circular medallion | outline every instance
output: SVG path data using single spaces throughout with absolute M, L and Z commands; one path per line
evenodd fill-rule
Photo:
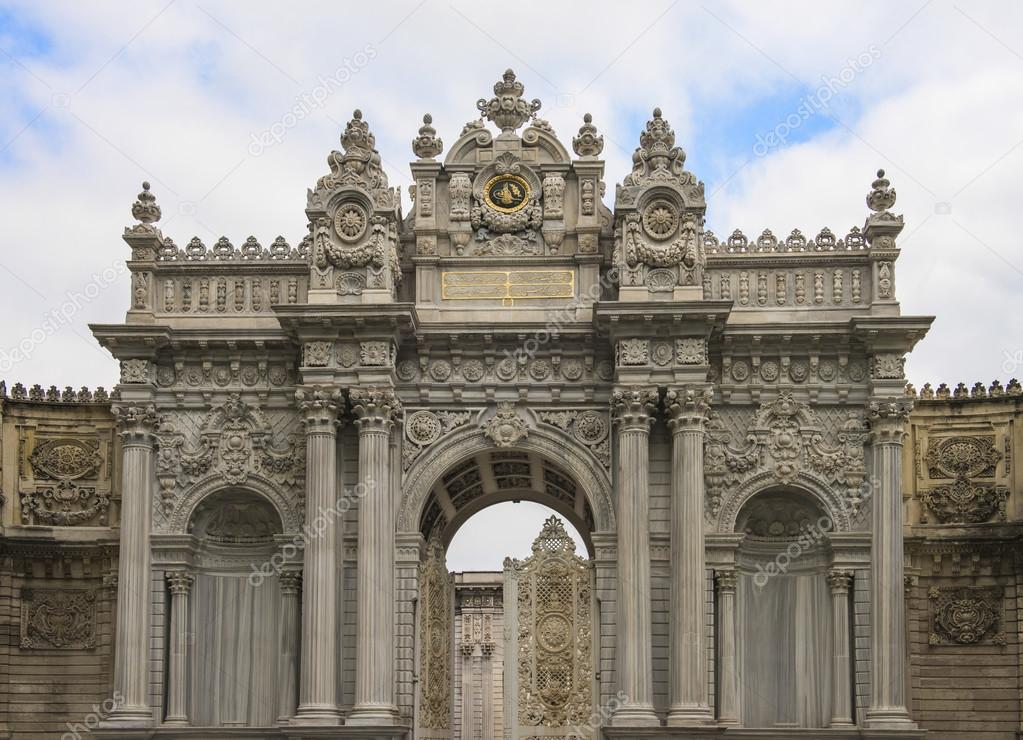
M 287 370 L 285 366 L 279 365 L 272 365 L 269 370 L 269 379 L 272 385 L 278 386 L 286 383 L 287 379 Z
M 349 203 L 339 207 L 334 216 L 334 226 L 339 237 L 345 242 L 354 242 L 361 238 L 366 231 L 368 220 L 366 212 L 359 204 Z
M 461 369 L 462 375 L 467 381 L 474 382 L 479 381 L 485 375 L 485 367 L 481 361 L 473 359 L 462 364 Z
M 602 415 L 591 409 L 580 413 L 573 426 L 573 433 L 583 443 L 589 445 L 597 444 L 605 439 L 609 433 L 608 423 Z
M 582 377 L 583 371 L 583 365 L 578 359 L 567 359 L 561 365 L 561 374 L 565 379 L 574 381 Z
M 445 360 L 437 360 L 430 365 L 429 369 L 429 373 L 432 378 L 437 381 L 443 381 L 448 379 L 451 374 L 451 365 Z
M 359 357 L 358 347 L 351 344 L 343 344 L 338 347 L 338 363 L 344 367 L 352 367 L 358 363 Z
M 679 217 L 677 209 L 667 201 L 659 200 L 652 203 L 645 208 L 642 217 L 643 226 L 648 235 L 655 239 L 664 240 L 672 236 L 678 227 Z
M 858 362 L 854 363 L 851 363 L 848 368 L 848 378 L 854 382 L 859 382 L 865 379 L 866 375 L 866 369 L 865 364 Z
M 540 381 L 548 377 L 551 371 L 551 365 L 546 359 L 537 359 L 530 362 L 529 371 L 530 376 L 535 380 Z
M 186 371 L 185 375 L 188 385 L 193 386 L 198 386 L 202 384 L 203 380 L 203 372 L 200 366 L 191 366 Z
M 229 384 L 231 379 L 231 372 L 226 366 L 216 367 L 213 373 L 214 382 L 220 386 L 225 386 Z
M 572 632 L 570 622 L 562 615 L 554 613 L 543 617 L 537 626 L 536 640 L 546 652 L 560 652 L 568 646 Z
M 486 184 L 483 190 L 483 198 L 485 203 L 494 210 L 504 213 L 514 213 L 525 207 L 528 202 L 530 194 L 530 187 L 526 180 L 520 176 L 508 174 L 502 174 L 491 178 Z
M 612 380 L 614 376 L 614 372 L 609 361 L 600 361 L 596 367 L 596 374 L 601 380 L 608 381 Z
M 807 363 L 797 360 L 792 363 L 789 370 L 789 375 L 792 381 L 797 383 L 801 383 L 805 381 L 809 374 L 809 369 Z
M 742 382 L 748 379 L 750 371 L 749 366 L 744 360 L 737 360 L 732 363 L 731 370 L 731 374 L 733 379 L 738 382 Z
M 836 367 L 834 363 L 830 361 L 824 361 L 819 365 L 818 374 L 819 378 L 824 381 L 830 381 L 834 379 L 836 375 Z
M 515 359 L 511 357 L 506 357 L 496 366 L 496 373 L 500 379 L 507 381 L 513 379 L 517 373 L 517 368 Z
M 258 380 L 258 371 L 257 367 L 253 365 L 249 365 L 242 368 L 240 376 L 243 383 L 248 386 L 252 386 L 256 384 Z
M 412 381 L 416 377 L 417 371 L 417 366 L 415 362 L 410 360 L 404 360 L 397 365 L 396 372 L 399 379 L 406 382 Z
M 779 373 L 779 368 L 777 363 L 772 360 L 768 360 L 763 362 L 760 368 L 760 374 L 762 379 L 769 382 L 777 380 Z
M 415 412 L 408 417 L 406 424 L 406 434 L 409 440 L 418 445 L 425 446 L 435 442 L 440 436 L 442 432 L 442 426 L 438 417 L 430 411 L 421 410 Z
M 171 386 L 175 381 L 175 371 L 173 367 L 167 366 L 160 366 L 157 370 L 157 381 L 160 386 Z
M 674 357 L 674 350 L 671 344 L 666 342 L 654 344 L 652 352 L 652 360 L 656 365 L 663 366 L 671 362 Z

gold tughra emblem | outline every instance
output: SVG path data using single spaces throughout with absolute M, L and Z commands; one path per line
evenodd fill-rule
M 530 188 L 526 180 L 516 175 L 504 174 L 493 177 L 486 185 L 483 192 L 485 203 L 495 210 L 505 213 L 512 213 L 520 210 L 527 205 L 530 195 Z

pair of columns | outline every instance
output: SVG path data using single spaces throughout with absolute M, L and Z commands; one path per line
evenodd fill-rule
M 715 581 L 717 596 L 718 636 L 718 675 L 720 683 L 718 697 L 718 724 L 736 726 L 741 724 L 740 689 L 737 665 L 737 639 L 736 606 L 737 575 L 735 569 L 723 569 L 715 571 Z M 832 717 L 828 726 L 836 728 L 853 726 L 851 701 L 850 664 L 849 598 L 853 575 L 852 571 L 836 569 L 829 571 L 827 578 L 832 598 Z
M 354 726 L 394 725 L 399 715 L 394 700 L 394 588 L 394 496 L 390 458 L 390 434 L 401 407 L 392 389 L 352 388 L 348 396 L 359 434 L 359 483 L 350 495 L 359 497 L 357 640 L 355 704 L 345 723 Z M 345 502 L 337 488 L 337 425 L 344 403 L 338 390 L 300 390 L 298 396 L 306 427 L 306 532 L 302 618 L 302 638 L 299 705 L 291 724 L 311 726 L 340 725 L 336 664 L 339 658 L 337 640 L 339 623 L 337 570 L 341 563 L 337 520 L 352 502 Z
M 705 631 L 705 554 L 703 534 L 704 484 L 703 461 L 704 425 L 709 410 L 710 388 L 669 389 L 665 398 L 665 411 L 672 436 L 671 520 L 670 705 L 667 719 L 669 726 L 705 725 L 714 721 L 708 698 L 708 672 Z M 649 434 L 659 402 L 659 389 L 638 387 L 616 390 L 611 401 L 617 427 L 618 455 L 616 477 L 618 488 L 618 634 L 617 638 L 619 687 L 624 699 L 610 720 L 613 726 L 658 726 L 660 722 L 653 705 L 652 638 L 650 592 L 650 558 L 648 508 L 649 488 Z
M 705 488 L 703 463 L 705 428 L 712 393 L 706 386 L 667 390 L 663 405 L 672 434 L 671 537 L 670 688 L 668 726 L 697 726 L 714 722 L 708 695 L 708 673 L 705 628 L 705 549 L 703 531 Z M 660 722 L 653 705 L 652 641 L 648 505 L 649 487 L 649 434 L 659 402 L 658 388 L 635 387 L 615 390 L 611 404 L 617 428 L 618 544 L 618 683 L 624 699 L 610 721 L 613 726 L 658 726 Z M 905 697 L 905 606 L 903 586 L 903 523 L 901 489 L 902 444 L 909 407 L 903 400 L 871 403 L 868 416 L 872 433 L 873 529 L 871 563 L 872 639 L 872 690 L 866 725 L 879 729 L 912 729 Z M 848 602 L 851 577 L 844 571 L 830 575 L 833 603 L 834 653 L 833 726 L 848 726 L 852 721 L 849 683 Z M 718 721 L 728 724 L 739 722 L 738 691 L 734 645 L 725 650 Z M 718 580 L 724 598 L 719 607 L 727 635 L 735 636 L 735 575 Z

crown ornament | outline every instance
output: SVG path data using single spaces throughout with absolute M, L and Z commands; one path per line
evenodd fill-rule
M 484 118 L 493 122 L 505 133 L 512 133 L 533 117 L 541 107 L 540 99 L 528 101 L 522 98 L 524 87 L 522 83 L 517 81 L 513 70 L 507 68 L 502 79 L 494 85 L 494 97 L 490 99 L 480 98 L 477 102 L 477 107 Z

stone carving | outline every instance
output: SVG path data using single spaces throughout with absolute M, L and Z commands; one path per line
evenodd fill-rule
M 905 360 L 904 355 L 885 353 L 874 355 L 871 370 L 871 376 L 876 379 L 900 379 L 904 378 L 904 366 Z
M 386 366 L 391 364 L 392 346 L 390 341 L 368 341 L 360 343 L 360 361 L 363 366 Z
M 627 339 L 619 342 L 618 351 L 618 363 L 621 365 L 646 365 L 649 361 L 649 341 L 645 339 Z
M 983 643 L 1002 645 L 1007 644 L 1007 637 L 1001 630 L 1003 589 L 999 587 L 980 588 L 976 587 L 954 587 L 946 588 L 932 587 L 927 594 L 931 604 L 931 629 L 929 640 L 931 647 L 946 644 L 973 645 Z
M 413 412 L 406 420 L 405 431 L 408 444 L 403 446 L 403 470 L 407 471 L 424 450 L 428 446 L 436 442 L 453 429 L 469 423 L 471 416 L 470 411 L 441 411 L 435 412 L 424 410 Z
M 706 364 L 707 360 L 707 356 L 706 339 L 698 337 L 682 338 L 676 340 L 676 358 L 679 364 L 686 365 L 693 365 Z
M 518 591 L 517 639 L 518 647 L 518 724 L 525 726 L 549 729 L 584 725 L 593 710 L 592 575 L 589 563 L 575 554 L 575 546 L 558 517 L 552 517 L 546 521 L 540 534 L 533 544 L 533 555 L 524 561 L 507 559 L 504 566 L 515 573 Z
M 844 494 L 844 504 L 855 513 L 862 503 L 862 485 L 866 477 L 865 453 L 868 431 L 860 414 L 851 410 L 835 434 L 836 445 L 831 446 L 826 443 L 824 426 L 815 412 L 806 404 L 795 400 L 790 392 L 782 392 L 775 400 L 762 404 L 744 436 L 730 434 L 721 423 L 720 417 L 712 413 L 707 425 L 707 439 L 705 449 L 705 469 L 708 497 L 708 516 L 717 517 L 726 490 L 735 489 L 747 478 L 759 471 L 769 471 L 776 482 L 789 485 L 805 472 L 817 475 L 840 489 Z
M 463 221 L 468 221 L 470 217 L 470 198 L 472 191 L 472 184 L 469 174 L 462 172 L 456 172 L 451 174 L 448 187 L 450 202 L 450 218 L 452 222 Z
M 540 411 L 539 416 L 541 420 L 571 434 L 577 440 L 589 449 L 605 468 L 610 468 L 610 425 L 608 416 L 594 410 L 577 411 L 573 410 L 561 411 Z
M 583 119 L 583 124 L 580 128 L 577 136 L 573 137 L 572 143 L 574 152 L 581 157 L 594 157 L 599 156 L 602 151 L 604 144 L 603 136 L 597 135 L 597 129 L 592 122 L 592 115 L 589 113 L 585 113 Z
M 334 228 L 338 235 L 343 241 L 351 243 L 357 242 L 365 234 L 369 221 L 368 216 L 364 208 L 355 203 L 348 203 L 336 210 L 334 218 Z
M 121 361 L 120 368 L 120 383 L 131 384 L 147 383 L 151 382 L 150 375 L 150 361 L 143 359 L 129 359 Z
M 451 699 L 452 685 L 450 649 L 453 631 L 452 616 L 452 591 L 451 580 L 446 568 L 443 547 L 438 534 L 439 530 L 435 530 L 427 546 L 427 556 L 420 572 L 420 653 L 421 679 L 419 683 L 420 705 L 420 727 L 434 730 L 448 730 L 451 725 Z
M 926 508 L 940 523 L 957 524 L 969 524 L 986 522 L 996 518 L 1000 521 L 1006 521 L 1006 501 L 1009 494 L 1008 487 L 973 482 L 964 476 L 960 476 L 953 483 L 936 487 L 920 494 L 920 499 Z M 926 523 L 926 514 L 923 519 Z
M 510 447 L 528 435 L 528 425 L 517 413 L 514 403 L 507 401 L 497 403 L 496 413 L 490 420 L 483 425 L 483 432 L 485 436 L 493 441 L 497 447 Z
M 156 202 L 156 197 L 150 192 L 151 184 L 145 180 L 142 184 L 142 189 L 131 209 L 132 216 L 141 223 L 132 230 L 138 231 L 156 232 L 156 227 L 151 225 L 160 220 L 162 213 L 160 206 Z
M 419 128 L 418 136 L 413 140 L 412 145 L 413 152 L 421 159 L 432 159 L 438 156 L 443 150 L 443 142 L 437 135 L 436 129 L 432 125 L 432 116 L 429 114 L 424 114 L 423 119 L 423 126 Z
M 481 98 L 477 101 L 477 106 L 483 117 L 493 122 L 505 133 L 510 133 L 520 128 L 525 121 L 535 118 L 535 114 L 541 107 L 541 103 L 537 98 L 529 102 L 522 98 L 524 87 L 522 83 L 517 81 L 513 70 L 508 69 L 504 72 L 502 80 L 494 84 L 494 97 L 489 100 Z
M 1002 454 L 995 446 L 995 438 L 991 436 L 953 436 L 931 441 L 924 459 L 927 466 L 928 474 L 931 479 L 940 479 L 978 477 L 994 477 L 996 470 L 996 465 L 1002 458 Z
M 76 590 L 40 589 L 22 588 L 21 634 L 20 647 L 24 649 L 88 650 L 96 647 L 96 595 L 94 591 L 80 589 Z
M 878 296 L 882 299 L 890 299 L 892 296 L 892 264 L 887 261 L 878 262 Z
M 303 354 L 303 364 L 309 367 L 324 367 L 329 365 L 334 343 L 326 341 L 314 341 L 305 343 Z
M 45 524 L 57 526 L 86 525 L 96 520 L 100 526 L 106 526 L 109 503 L 109 495 L 97 489 L 95 480 L 104 461 L 95 442 L 66 438 L 45 440 L 37 445 L 27 459 L 37 479 L 34 486 L 20 493 L 22 522 L 26 524 Z
M 564 214 L 563 211 L 563 197 L 565 186 L 565 180 L 561 175 L 555 174 L 550 174 L 545 177 L 542 184 L 542 189 L 544 200 L 545 217 L 550 218 L 562 218 Z

